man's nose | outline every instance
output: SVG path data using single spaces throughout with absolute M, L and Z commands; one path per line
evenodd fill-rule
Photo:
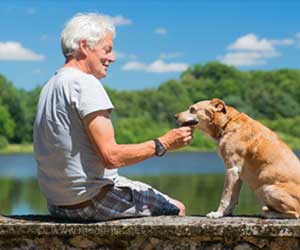
M 178 120 L 179 114 L 175 114 L 174 117 L 177 121 Z
M 111 53 L 109 55 L 108 60 L 111 62 L 115 62 L 116 58 L 115 54 L 112 50 Z

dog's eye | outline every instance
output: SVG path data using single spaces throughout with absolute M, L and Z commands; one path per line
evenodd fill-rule
M 190 107 L 189 113 L 190 111 L 191 114 L 195 114 L 197 111 L 198 110 L 194 107 Z

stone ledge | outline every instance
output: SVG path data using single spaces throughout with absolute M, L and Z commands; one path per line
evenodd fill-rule
M 114 249 L 139 249 L 143 250 L 176 249 L 180 250 L 185 249 L 201 249 L 220 250 L 224 249 L 245 250 L 271 249 L 273 250 L 290 249 L 300 249 L 300 220 L 266 219 L 262 219 L 258 217 L 227 217 L 219 219 L 210 219 L 200 216 L 189 216 L 185 217 L 169 216 L 137 218 L 117 220 L 107 222 L 87 223 L 77 223 L 55 220 L 49 216 L 9 216 L 0 218 L 0 250 L 21 249 L 64 249 L 68 250 L 81 249 L 103 249 L 107 250 Z
M 276 219 L 263 219 L 256 217 L 226 217 L 219 219 L 209 219 L 205 217 L 191 216 L 184 217 L 172 216 L 150 217 L 116 220 L 107 222 L 87 223 L 77 223 L 55 220 L 49 216 L 11 216 L 9 217 L 3 217 L 0 223 L 0 236 L 37 235 L 79 235 L 102 236 L 111 235 L 119 236 L 146 235 L 153 237 L 175 236 L 180 237 L 209 236 L 220 237 L 237 235 L 241 236 L 278 237 L 300 237 L 300 220 Z

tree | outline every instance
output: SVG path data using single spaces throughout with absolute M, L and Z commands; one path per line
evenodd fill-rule
M 15 128 L 15 124 L 8 111 L 5 106 L 0 105 L 0 136 L 10 139 L 14 136 Z

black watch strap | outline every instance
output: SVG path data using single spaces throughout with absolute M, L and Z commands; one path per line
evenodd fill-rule
M 166 152 L 167 151 L 166 149 L 163 145 L 158 139 L 154 139 L 153 142 L 154 140 L 155 148 L 155 155 L 161 157 L 159 156 L 163 156 Z

